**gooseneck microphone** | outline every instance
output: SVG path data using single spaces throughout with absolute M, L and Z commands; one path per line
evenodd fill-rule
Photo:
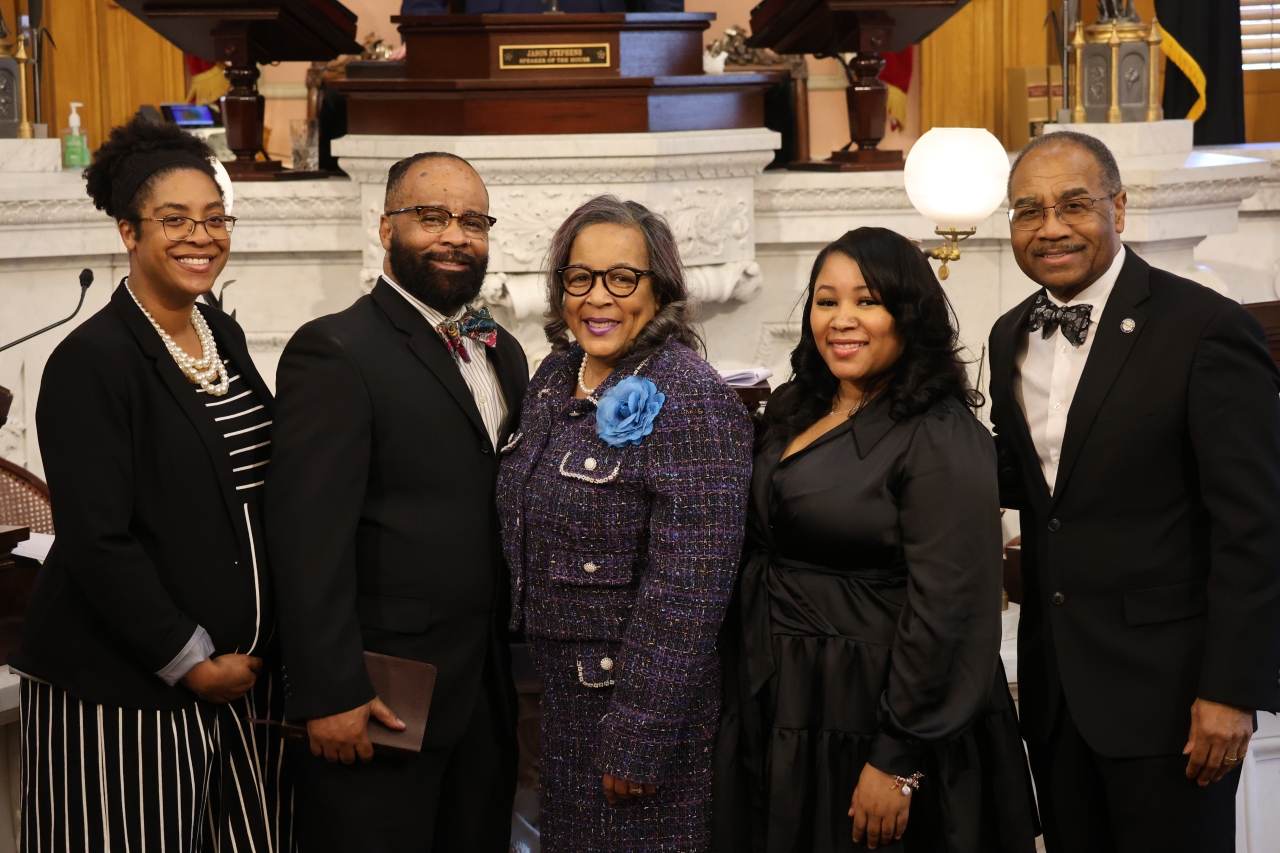
M 10 348 L 33 338 L 50 330 L 66 323 L 75 317 L 83 305 L 86 293 L 94 278 L 93 272 L 89 269 L 83 269 L 79 276 L 80 290 L 80 298 L 75 310 L 68 317 L 11 342 L 0 346 L 0 353 Z

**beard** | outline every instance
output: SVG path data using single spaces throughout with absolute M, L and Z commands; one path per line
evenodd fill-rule
M 393 233 L 388 256 L 390 266 L 398 284 L 420 301 L 447 316 L 452 316 L 458 309 L 474 300 L 480 293 L 486 272 L 488 259 L 475 257 L 465 253 L 440 249 L 434 251 L 420 252 L 404 244 Z M 443 270 L 431 265 L 432 260 L 467 265 L 466 269 L 457 271 Z

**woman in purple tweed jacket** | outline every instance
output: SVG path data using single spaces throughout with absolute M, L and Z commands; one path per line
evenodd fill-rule
M 719 661 L 714 647 L 740 559 L 751 465 L 751 426 L 745 407 L 696 351 L 701 343 L 690 321 L 677 245 L 665 221 L 639 204 L 604 195 L 581 206 L 557 231 L 550 251 L 548 336 L 554 347 L 529 384 L 518 431 L 503 450 L 497 496 L 512 584 L 512 628 L 524 631 L 542 682 L 541 836 L 545 853 L 576 851 L 702 851 L 710 844 L 711 752 L 720 701 Z

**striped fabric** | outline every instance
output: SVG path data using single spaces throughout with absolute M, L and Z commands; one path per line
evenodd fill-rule
M 494 367 L 488 357 L 488 347 L 474 339 L 463 337 L 462 342 L 471 358 L 469 363 L 457 358 L 453 358 L 475 400 L 493 447 L 497 448 L 502 426 L 508 414 L 508 408 Z M 383 275 L 383 279 L 421 313 L 434 329 L 447 321 L 460 319 L 466 310 L 465 306 L 452 317 L 447 317 L 414 297 L 396 283 Z
M 225 359 L 230 381 L 229 393 L 221 397 L 211 397 L 196 385 L 193 391 L 206 399 L 204 404 L 222 436 L 231 459 L 237 494 L 242 495 L 241 513 L 250 545 L 257 609 L 255 636 L 249 647 L 238 651 L 245 654 L 259 654 L 270 636 L 272 625 L 263 623 L 265 584 L 270 582 L 258 565 L 260 560 L 265 560 L 265 542 L 262 537 L 262 497 L 265 478 L 271 457 L 271 421 L 263 402 L 241 377 L 234 363 Z
M 228 705 L 214 705 L 194 698 L 180 711 L 126 709 L 80 701 L 53 685 L 24 678 L 21 683 L 21 781 L 23 805 L 21 853 L 76 853 L 94 851 L 129 853 L 232 853 L 289 853 L 294 849 L 292 788 L 284 762 L 284 744 L 277 727 L 252 727 L 243 722 L 247 716 L 281 716 L 284 699 L 266 675 L 248 695 Z

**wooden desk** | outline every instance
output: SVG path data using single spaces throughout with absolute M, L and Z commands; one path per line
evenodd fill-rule
M 1262 325 L 1265 331 L 1273 360 L 1280 366 L 1280 301 L 1275 302 L 1245 304 L 1244 306 Z

